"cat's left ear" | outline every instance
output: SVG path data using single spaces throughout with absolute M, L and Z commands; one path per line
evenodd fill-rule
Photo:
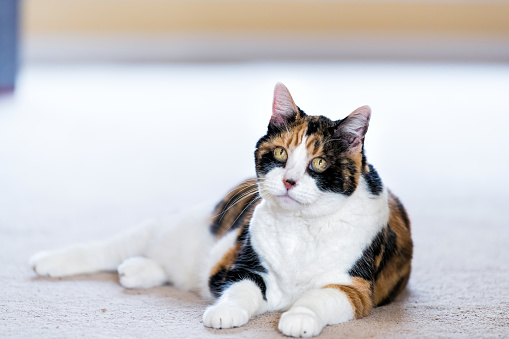
M 280 128 L 287 124 L 289 120 L 297 116 L 299 109 L 294 102 L 292 97 L 289 91 L 285 85 L 281 83 L 276 83 L 274 90 L 274 95 L 272 109 L 272 115 L 269 126 Z
M 354 153 L 361 150 L 364 141 L 364 137 L 367 131 L 369 124 L 371 113 L 371 108 L 368 106 L 362 106 L 354 111 L 347 117 L 340 122 L 334 135 L 342 139 L 349 152 Z

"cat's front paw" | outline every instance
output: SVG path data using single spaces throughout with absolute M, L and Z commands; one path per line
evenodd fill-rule
M 59 251 L 42 251 L 44 252 L 39 252 L 32 256 L 29 261 L 29 264 L 38 275 L 42 276 L 57 277 L 61 277 L 70 275 L 74 274 L 76 269 L 73 266 L 72 260 L 64 253 Z
M 280 319 L 278 328 L 281 332 L 287 336 L 298 337 L 310 337 L 317 336 L 321 331 L 323 327 L 320 323 L 318 316 L 312 311 L 306 308 L 300 308 L 296 309 L 292 309 L 282 314 Z
M 249 319 L 249 315 L 247 310 L 241 308 L 223 305 L 215 305 L 207 308 L 203 316 L 203 322 L 205 326 L 214 328 L 219 329 L 223 329 L 237 327 L 241 326 L 247 323 Z

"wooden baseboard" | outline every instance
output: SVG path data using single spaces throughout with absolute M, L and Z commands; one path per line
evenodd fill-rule
M 128 60 L 197 61 L 295 60 L 379 59 L 509 61 L 509 1 L 471 0 L 460 1 L 398 0 L 358 0 L 274 0 L 270 1 L 236 0 L 25 0 L 24 7 L 25 60 Z
M 456 1 L 402 0 L 364 0 L 360 1 L 348 0 L 339 1 L 323 0 L 267 0 L 261 1 L 245 0 L 65 0 L 24 0 L 24 33 L 29 36 L 40 34 L 128 34 L 132 33 L 155 34 L 210 33 L 307 33 L 347 34 L 354 33 L 415 34 L 440 35 L 444 34 L 475 35 L 496 35 L 509 36 L 509 1 L 475 0 Z

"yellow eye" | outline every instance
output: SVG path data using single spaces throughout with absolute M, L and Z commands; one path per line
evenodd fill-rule
M 312 170 L 318 173 L 324 172 L 328 167 L 328 164 L 326 160 L 322 158 L 319 157 L 312 160 L 310 166 Z
M 275 159 L 281 162 L 285 162 L 287 160 L 288 156 L 287 152 L 284 148 L 280 147 L 276 147 L 273 152 Z

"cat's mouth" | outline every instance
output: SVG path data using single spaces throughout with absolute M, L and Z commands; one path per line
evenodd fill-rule
M 300 204 L 300 202 L 293 198 L 287 193 L 287 194 L 282 195 L 278 195 L 279 200 L 285 203 L 295 203 Z

